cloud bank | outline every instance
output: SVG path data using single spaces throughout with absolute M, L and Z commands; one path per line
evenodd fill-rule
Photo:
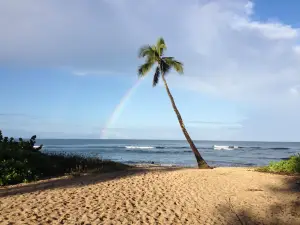
M 242 0 L 188 1 L 160 1 L 156 0 L 134 1 L 119 0 L 109 1 L 57 1 L 41 1 L 33 0 L 25 1 L 12 0 L 0 2 L 1 19 L 0 24 L 1 35 L 0 40 L 0 66 L 67 67 L 74 69 L 76 75 L 96 74 L 100 71 L 110 73 L 110 71 L 135 71 L 137 60 L 137 50 L 140 45 L 154 42 L 158 36 L 164 36 L 170 48 L 169 54 L 176 56 L 185 63 L 186 75 L 179 83 L 178 78 L 170 79 L 180 86 L 196 91 L 225 96 L 234 99 L 262 99 L 270 101 L 274 99 L 282 101 L 293 101 L 298 94 L 300 82 L 299 74 L 300 70 L 299 29 L 280 22 L 262 22 L 253 20 L 252 16 L 255 12 L 255 8 L 252 2 Z

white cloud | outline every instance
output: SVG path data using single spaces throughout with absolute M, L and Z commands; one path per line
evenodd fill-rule
M 292 95 L 296 95 L 297 97 L 300 93 L 300 85 L 295 85 L 295 86 L 290 88 L 289 90 Z
M 184 54 L 184 61 L 186 65 L 186 78 L 182 79 L 177 77 L 171 78 L 173 85 L 181 86 L 196 91 L 206 93 L 233 100 L 273 104 L 277 105 L 285 102 L 291 100 L 288 92 L 289 88 L 300 82 L 300 56 L 298 53 L 299 29 L 279 22 L 275 23 L 263 22 L 253 20 L 249 11 L 255 11 L 252 4 L 242 1 L 230 1 L 231 3 L 236 2 L 236 4 L 229 4 L 225 7 L 226 1 L 212 1 L 207 4 L 197 8 L 193 8 L 193 13 L 186 17 L 187 29 L 186 35 L 190 44 L 189 53 Z M 193 54 L 190 52 L 196 52 L 199 54 Z M 244 7 L 239 4 L 244 3 Z
M 247 15 L 249 15 L 249 16 L 253 14 L 253 9 L 254 5 L 253 2 L 249 1 L 245 4 L 245 10 Z
M 294 29 L 290 26 L 281 24 L 282 23 L 263 23 L 256 21 L 246 20 L 243 18 L 239 18 L 235 24 L 234 23 L 234 28 L 239 29 L 243 29 L 248 30 L 251 32 L 256 32 L 262 34 L 265 38 L 277 40 L 286 39 L 293 39 L 298 37 L 298 31 Z

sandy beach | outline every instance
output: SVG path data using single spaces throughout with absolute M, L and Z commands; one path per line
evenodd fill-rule
M 0 189 L 0 224 L 146 224 L 276 224 L 300 224 L 300 178 L 296 177 L 255 172 L 250 168 L 217 168 L 210 170 L 204 170 L 180 168 L 148 167 L 142 167 L 126 171 L 95 175 L 88 175 L 75 178 L 66 177 L 23 185 L 12 186 Z

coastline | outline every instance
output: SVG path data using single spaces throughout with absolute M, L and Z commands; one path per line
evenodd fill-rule
M 155 140 L 115 140 L 111 139 L 107 140 L 87 140 L 83 139 L 61 140 L 56 139 L 50 140 L 42 140 L 38 143 L 44 144 L 43 151 L 57 153 L 63 152 L 69 154 L 76 154 L 84 156 L 97 157 L 127 164 L 133 165 L 141 163 L 154 163 L 166 165 L 170 164 L 175 165 L 192 167 L 197 165 L 193 154 L 188 144 L 185 140 L 177 141 Z M 300 143 L 250 142 L 218 141 L 195 141 L 196 146 L 201 154 L 210 166 L 225 167 L 236 167 L 263 166 L 267 165 L 272 161 L 279 161 L 298 153 L 300 148 Z
M 139 165 L 128 170 L 98 174 L 88 174 L 77 177 L 62 177 L 25 184 L 9 186 L 0 188 L 0 224 L 8 224 L 9 222 L 17 224 L 26 223 L 59 223 L 74 224 L 83 222 L 85 224 L 120 224 L 125 223 L 144 224 L 240 224 L 238 218 L 249 223 L 262 222 L 268 224 L 274 221 L 280 221 L 280 224 L 300 224 L 300 216 L 299 177 L 255 172 L 253 167 L 222 167 L 206 170 L 201 170 L 193 168 L 175 167 L 164 167 L 150 164 L 148 165 Z

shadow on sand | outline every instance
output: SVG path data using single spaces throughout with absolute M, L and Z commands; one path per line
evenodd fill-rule
M 85 174 L 77 177 L 71 176 L 67 176 L 45 180 L 38 181 L 33 183 L 8 186 L 0 188 L 0 197 L 3 197 L 16 195 L 35 192 L 60 188 L 76 187 L 99 183 L 115 179 L 118 179 L 148 173 L 155 169 L 155 172 L 167 172 L 184 169 L 180 167 L 160 167 L 152 166 L 150 167 L 134 167 L 126 170 L 113 172 Z
M 289 195 L 292 194 L 299 194 L 293 201 L 281 203 L 274 204 L 269 207 L 266 211 L 266 216 L 260 216 L 254 213 L 253 208 L 245 207 L 241 209 L 235 209 L 234 205 L 229 197 L 227 201 L 227 204 L 219 206 L 216 212 L 226 215 L 226 224 L 229 225 L 286 225 L 299 225 L 300 223 L 300 176 L 293 176 L 285 177 L 283 176 L 284 181 L 284 185 L 279 188 L 278 187 L 270 186 L 264 187 L 267 189 L 273 191 L 274 195 L 279 194 Z M 249 192 L 264 191 L 257 189 L 248 189 Z M 286 218 L 290 218 L 289 220 Z

